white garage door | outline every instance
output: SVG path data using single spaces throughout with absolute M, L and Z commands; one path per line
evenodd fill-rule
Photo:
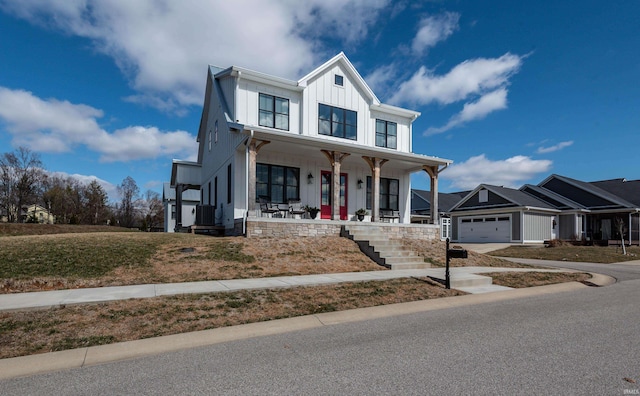
M 510 233 L 511 226 L 509 216 L 499 217 L 487 217 L 467 219 L 462 219 L 460 224 L 459 235 L 460 242 L 474 243 L 491 242 L 510 242 L 511 238 Z

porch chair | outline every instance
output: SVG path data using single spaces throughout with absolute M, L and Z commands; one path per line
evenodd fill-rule
M 385 222 L 395 223 L 395 220 L 400 220 L 399 211 L 387 210 L 380 210 L 380 220 L 383 222 L 387 221 Z
M 289 200 L 289 212 L 290 214 L 294 219 L 296 215 L 299 215 L 301 219 L 302 217 L 306 212 L 301 206 L 301 201 L 299 200 Z
M 267 215 L 271 215 L 270 217 L 275 213 L 279 213 L 279 209 L 278 208 L 273 206 L 264 198 L 260 197 L 259 201 L 261 216 Z

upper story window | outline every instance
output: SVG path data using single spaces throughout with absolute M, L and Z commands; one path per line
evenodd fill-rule
M 327 105 L 319 104 L 319 134 L 332 136 L 355 140 L 357 139 L 357 112 Z
M 289 130 L 289 100 L 287 99 L 265 94 L 259 93 L 259 125 L 284 130 Z
M 341 75 L 336 74 L 334 77 L 334 84 L 338 86 L 343 86 L 344 84 L 344 77 Z
M 397 124 L 393 122 L 376 119 L 376 146 L 397 149 Z

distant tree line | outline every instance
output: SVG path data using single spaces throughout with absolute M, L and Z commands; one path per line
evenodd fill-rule
M 56 224 L 114 225 L 145 230 L 156 230 L 162 228 L 164 220 L 164 208 L 159 193 L 149 190 L 142 196 L 134 179 L 128 175 L 117 188 L 121 199 L 117 202 L 109 202 L 108 195 L 104 188 L 95 180 L 85 183 L 71 177 L 62 177 L 50 175 L 44 167 L 39 155 L 24 147 L 19 147 L 12 152 L 3 153 L 0 157 L 0 219 L 13 223 L 33 221 L 37 223 L 38 219 L 25 216 L 23 208 L 34 204 L 42 207 L 55 217 Z

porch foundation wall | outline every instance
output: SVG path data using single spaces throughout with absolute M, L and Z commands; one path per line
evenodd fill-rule
M 374 223 L 346 221 L 310 220 L 269 219 L 267 220 L 247 219 L 246 232 L 246 237 L 251 238 L 271 237 L 275 238 L 290 237 L 311 237 L 334 236 L 341 236 L 342 228 L 346 225 L 372 226 L 380 229 L 391 239 L 439 240 L 440 236 L 440 228 L 438 225 L 416 224 L 396 224 Z

